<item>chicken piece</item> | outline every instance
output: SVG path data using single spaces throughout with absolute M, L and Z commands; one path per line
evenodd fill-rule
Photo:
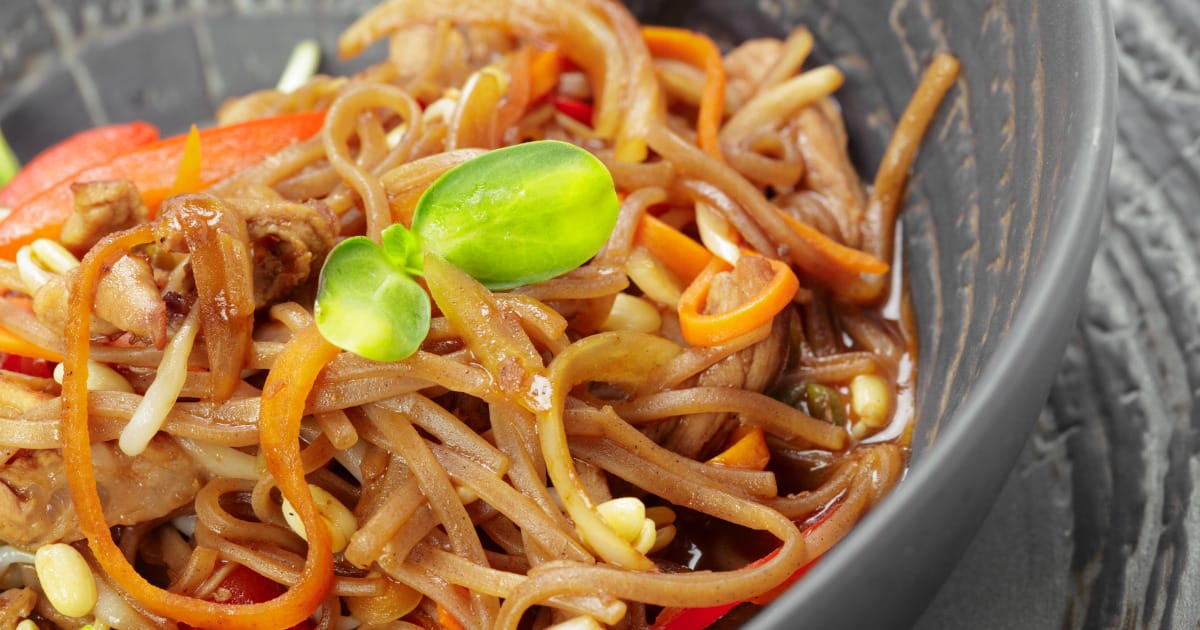
M 128 457 L 113 443 L 99 443 L 92 446 L 92 456 L 99 493 L 109 525 L 131 525 L 164 517 L 192 502 L 205 479 L 202 470 L 170 436 L 160 434 L 153 438 L 144 452 L 136 457 Z M 32 550 L 46 543 L 76 541 L 83 537 L 71 503 L 62 454 L 57 450 L 37 450 L 26 456 L 17 457 L 0 467 L 0 540 L 19 547 Z
M 708 368 L 697 377 L 697 386 L 738 388 L 761 392 L 773 382 L 784 362 L 787 352 L 788 337 L 786 324 L 777 317 L 767 338 L 720 361 Z M 666 448 L 686 456 L 696 458 L 712 454 L 720 448 L 725 437 L 738 423 L 736 416 L 725 413 L 702 413 L 685 416 L 676 421 L 670 431 L 661 441 Z M 774 271 L 764 259 L 752 256 L 742 256 L 731 272 L 720 274 L 714 278 L 705 306 L 706 314 L 723 312 L 738 306 L 754 295 L 771 280 Z
M 30 588 L 10 588 L 0 593 L 0 628 L 16 628 L 21 621 L 29 617 L 34 609 L 38 599 L 35 591 Z
M 841 240 L 850 247 L 857 247 L 862 240 L 859 229 L 867 202 L 867 196 L 861 181 L 849 156 L 844 132 L 839 129 L 840 115 L 824 106 L 812 106 L 804 109 L 797 115 L 795 141 L 806 166 L 805 183 L 807 187 L 827 200 L 826 206 L 833 210 L 833 216 L 838 223 Z
M 228 399 L 240 381 L 240 373 L 249 352 L 256 308 L 264 307 L 303 284 L 319 266 L 334 243 L 336 218 L 313 207 L 278 199 L 221 199 L 209 194 L 189 194 L 167 198 L 155 227 L 160 247 L 169 252 L 188 252 L 196 296 L 193 308 L 198 309 L 212 384 L 209 398 L 218 401 Z
M 85 252 L 106 235 L 148 221 L 149 213 L 135 185 L 129 180 L 113 180 L 75 183 L 70 186 L 74 195 L 74 211 L 64 224 L 60 239 L 62 244 L 79 255 Z
M 140 256 L 125 255 L 114 262 L 98 282 L 94 310 L 97 315 L 118 328 L 129 332 L 140 338 L 152 341 L 157 348 L 163 348 L 166 342 L 167 308 L 155 280 L 154 273 L 148 261 Z
M 217 403 L 228 399 L 240 381 L 240 373 L 249 352 L 254 319 L 253 277 L 254 267 L 246 224 L 239 210 L 212 195 L 202 193 L 180 195 L 168 198 L 163 205 L 160 218 L 154 225 L 160 247 L 167 251 L 188 253 L 196 294 L 193 307 L 198 313 L 208 358 L 211 383 L 210 398 Z
M 447 26 L 416 24 L 407 26 L 389 40 L 389 59 L 397 75 L 395 82 L 403 86 L 415 98 L 427 103 L 431 103 L 442 97 L 447 87 L 462 85 L 469 71 L 470 49 L 462 30 Z
M 8 417 L 14 417 L 31 409 L 58 395 L 60 386 L 50 378 L 42 378 L 4 370 L 0 370 L 0 415 Z
M 166 340 L 167 308 L 155 280 L 153 270 L 144 258 L 127 255 L 114 262 L 101 276 L 97 284 L 96 299 L 90 332 L 93 337 L 112 337 L 126 330 L 140 338 L 152 341 L 157 348 L 162 348 Z M 33 295 L 33 310 L 39 321 L 52 330 L 60 333 L 65 330 L 67 319 L 70 277 L 65 275 L 52 278 Z
M 42 378 L 0 369 L 0 417 L 14 418 L 57 396 L 60 391 L 60 386 L 50 378 Z M 12 445 L 0 445 L 0 467 L 23 450 L 19 447 Z M 0 539 L 0 545 L 4 540 Z
M 754 95 L 762 81 L 778 60 L 783 50 L 783 42 L 773 38 L 749 39 L 725 55 L 725 66 L 727 77 L 727 97 L 732 111 L 739 108 Z
M 35 315 L 40 322 L 52 331 L 61 335 L 65 330 L 68 317 L 69 286 L 70 282 L 67 275 L 53 277 L 33 294 L 32 307 Z M 118 328 L 100 317 L 93 317 L 90 326 L 90 334 L 93 338 L 114 336 L 120 332 Z
M 337 233 L 337 218 L 325 209 L 283 200 L 245 199 L 233 199 L 226 202 L 245 218 L 252 250 L 255 308 L 263 308 L 285 296 L 309 280 L 312 274 L 318 271 L 326 256 L 335 244 Z

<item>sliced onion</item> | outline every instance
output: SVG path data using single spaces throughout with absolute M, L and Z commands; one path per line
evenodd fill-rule
M 740 255 L 740 249 L 737 243 L 740 239 L 738 233 L 730 223 L 712 207 L 702 202 L 696 202 L 695 207 L 696 223 L 701 240 L 707 249 L 720 258 L 731 264 L 735 264 Z

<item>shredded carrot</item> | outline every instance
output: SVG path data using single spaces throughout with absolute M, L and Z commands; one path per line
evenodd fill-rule
M 64 359 L 60 353 L 31 343 L 13 334 L 6 329 L 0 327 L 0 353 L 8 354 L 39 359 L 43 359 L 54 362 L 60 362 Z
M 186 138 L 184 149 L 177 173 L 168 196 L 200 191 L 202 187 L 200 134 L 197 126 L 193 124 Z
M 718 134 L 724 115 L 726 76 L 723 58 L 717 45 L 707 35 L 686 29 L 657 26 L 646 26 L 642 28 L 642 37 L 652 55 L 672 58 L 702 68 L 707 75 L 697 118 L 697 142 L 701 149 L 718 159 L 723 158 L 718 139 Z
M 714 257 L 704 246 L 675 229 L 665 222 L 649 214 L 643 214 L 635 234 L 635 242 L 645 247 L 673 272 L 686 282 L 692 282 L 704 269 Z
M 777 212 L 794 231 L 799 236 L 825 259 L 836 264 L 844 272 L 851 274 L 859 273 L 876 274 L 885 274 L 889 269 L 889 264 L 866 252 L 840 244 L 818 230 L 777 208 Z
M 766 442 L 764 432 L 761 427 L 752 427 L 743 425 L 734 430 L 731 440 L 732 444 L 722 452 L 710 459 L 707 463 L 733 468 L 752 470 L 764 470 L 770 459 L 770 452 Z
M 34 344 L 16 335 L 0 326 L 0 353 L 35 359 L 41 359 L 57 363 L 62 361 L 62 356 L 60 352 Z M 3 298 L 9 305 L 17 307 L 33 315 L 32 297 L 13 295 Z
M 545 96 L 558 84 L 563 68 L 563 58 L 557 47 L 552 47 L 548 49 L 538 49 L 533 52 L 528 61 L 529 80 L 529 102 L 535 102 Z
M 437 620 L 440 626 L 447 630 L 465 630 L 465 628 L 453 615 L 448 609 L 437 603 Z
M 748 333 L 768 323 L 791 302 L 799 288 L 798 278 L 787 264 L 778 260 L 766 259 L 774 271 L 773 277 L 758 293 L 736 308 L 717 314 L 701 314 L 701 309 L 707 298 L 713 280 L 716 274 L 729 268 L 729 264 L 715 256 L 683 293 L 679 301 L 678 310 L 681 332 L 685 341 L 696 346 L 712 346 L 726 342 Z M 758 255 L 746 251 L 745 256 Z
M 288 627 L 306 619 L 325 599 L 333 583 L 333 564 L 328 531 L 312 500 L 300 464 L 298 428 L 305 401 L 318 372 L 338 350 L 323 341 L 313 325 L 285 345 L 264 386 L 260 416 L 260 438 L 266 462 L 282 494 L 297 508 L 308 535 L 308 553 L 297 585 L 275 599 L 256 604 L 230 605 L 200 600 L 156 587 L 138 573 L 111 537 L 98 493 L 91 459 L 87 388 L 90 321 L 98 278 L 104 266 L 127 249 L 155 240 L 152 225 L 146 224 L 106 237 L 85 256 L 73 283 L 69 305 L 63 385 L 62 450 L 70 492 L 80 524 L 95 557 L 114 583 L 148 611 L 199 627 L 262 629 Z

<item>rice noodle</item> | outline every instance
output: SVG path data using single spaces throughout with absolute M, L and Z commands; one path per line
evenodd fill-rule
M 346 29 L 338 49 L 351 54 L 390 36 L 388 59 L 348 78 L 316 77 L 288 94 L 267 90 L 228 102 L 217 115 L 224 122 L 316 109 L 327 109 L 323 130 L 206 189 L 164 200 L 159 218 L 100 240 L 75 271 L 0 260 L 0 326 L 33 353 L 63 362 L 62 387 L 50 379 L 0 374 L 0 500 L 25 509 L 0 514 L 0 539 L 12 520 L 31 513 L 78 525 L 103 596 L 93 613 L 78 619 L 64 618 L 35 591 L 35 613 L 53 623 L 253 627 L 307 617 L 315 627 L 543 627 L 577 618 L 625 628 L 651 627 L 662 610 L 760 601 L 845 535 L 902 478 L 909 449 L 915 342 L 910 308 L 895 322 L 876 308 L 894 273 L 862 272 L 851 259 L 893 263 L 894 225 L 914 152 L 958 68 L 940 56 L 904 114 L 871 191 L 850 165 L 844 121 L 831 95 L 842 79 L 832 66 L 802 71 L 815 38 L 801 27 L 786 39 L 749 41 L 718 62 L 711 47 L 702 66 L 680 46 L 708 40 L 682 31 L 642 30 L 621 5 L 607 0 L 387 0 Z M 374 241 L 392 223 L 411 225 L 420 196 L 445 172 L 504 145 L 545 138 L 572 142 L 594 153 L 609 170 L 621 202 L 614 231 L 592 260 L 559 276 L 507 291 L 493 291 L 439 256 L 425 255 L 421 280 L 434 305 L 429 333 L 418 350 L 402 361 L 376 362 L 333 347 L 316 329 L 313 304 L 324 248 L 288 265 L 284 235 L 320 214 L 330 241 L 363 234 Z M 126 453 L 139 454 L 161 432 L 196 472 L 185 503 L 160 509 L 154 492 L 139 497 L 148 516 L 114 529 L 97 493 L 139 492 L 133 470 L 98 482 L 88 447 L 115 440 Z M 145 286 L 167 305 L 165 348 L 95 317 L 97 283 L 112 262 L 129 253 L 152 266 Z M 738 313 L 781 267 L 801 285 L 774 310 L 721 343 L 689 345 L 683 301 L 705 288 L 698 315 Z M 888 430 L 861 427 L 848 384 L 862 374 L 877 374 L 891 390 Z M 247 570 L 283 594 L 258 605 L 221 604 L 238 572 Z M 714 530 L 757 531 L 778 547 L 750 565 L 725 554 L 739 544 Z M 85 391 L 88 359 L 111 366 L 133 391 Z M 32 493 L 6 477 L 50 459 L 63 462 L 67 483 L 41 470 Z M 642 308 L 638 329 L 599 332 L 617 303 Z M 299 279 L 256 304 L 255 289 L 279 268 Z M 25 502 L 69 491 L 77 508 Z M 731 263 L 727 271 L 696 275 L 717 256 Z M 0 543 L 0 563 L 27 559 Z M 284 513 L 285 498 L 303 522 L 295 531 Z M 688 569 L 690 553 L 705 565 L 738 569 Z M 333 554 L 334 533 L 347 546 Z
M 373 107 L 386 107 L 400 115 L 409 127 L 399 145 L 406 148 L 419 133 L 419 106 L 408 94 L 397 88 L 384 85 L 367 85 L 352 89 L 338 98 L 330 108 L 329 121 L 323 131 L 322 139 L 326 154 L 331 164 L 344 179 L 350 182 L 363 201 L 367 218 L 367 234 L 377 241 L 383 229 L 392 222 L 384 190 L 380 181 L 367 173 L 363 167 L 350 158 L 348 144 L 358 113 Z

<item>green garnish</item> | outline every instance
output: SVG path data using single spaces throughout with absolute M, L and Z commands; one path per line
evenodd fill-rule
M 17 173 L 20 169 L 20 163 L 18 159 L 7 142 L 1 130 L 0 133 L 0 186 L 6 185 Z
M 411 231 L 396 223 L 384 230 L 379 245 L 363 236 L 346 239 L 330 252 L 321 273 L 314 314 L 319 329 L 331 343 L 375 361 L 398 361 L 414 353 L 429 331 L 431 306 L 428 295 L 413 277 L 422 274 L 424 252 L 431 252 L 447 260 L 493 290 L 508 289 L 548 279 L 580 266 L 597 253 L 607 240 L 615 224 L 619 205 L 611 175 L 600 161 L 582 148 L 558 141 L 536 141 L 492 151 L 447 171 L 427 189 L 417 203 Z
M 809 415 L 815 418 L 821 419 L 832 424 L 840 426 L 845 423 L 845 405 L 841 396 L 834 388 L 815 383 L 810 383 L 805 386 L 804 399 Z
M 435 182 L 418 201 L 413 218 L 413 230 L 424 241 L 426 248 L 459 267 L 491 289 L 507 289 L 544 280 L 578 267 L 594 255 L 607 240 L 615 223 L 618 205 L 610 173 L 598 159 L 576 146 L 561 142 L 546 141 L 517 145 L 489 152 L 452 170 Z
M 384 231 L 384 247 L 363 236 L 352 237 L 339 244 L 330 254 L 322 270 L 315 309 L 317 326 L 331 343 L 370 359 L 387 361 L 409 356 L 420 346 L 430 326 L 431 306 L 425 291 L 413 278 L 412 271 L 403 264 L 402 255 L 388 249 L 388 235 L 404 228 L 395 224 Z
M 770 393 L 777 400 L 802 411 L 814 418 L 839 426 L 843 425 L 845 421 L 845 404 L 842 397 L 836 389 L 823 384 L 799 381 L 782 384 Z

